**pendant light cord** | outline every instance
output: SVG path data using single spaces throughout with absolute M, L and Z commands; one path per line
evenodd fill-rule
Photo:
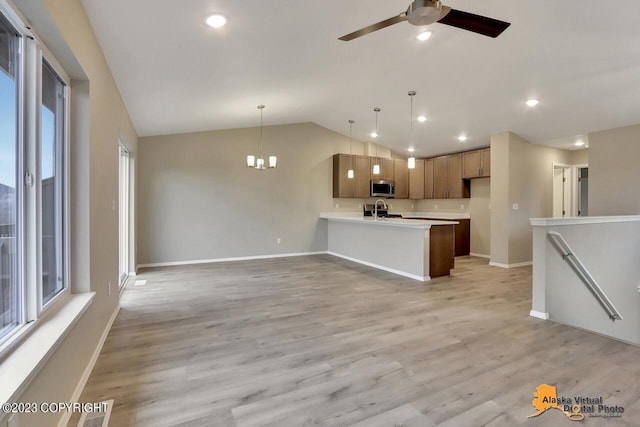
M 262 157 L 263 153 L 263 112 L 264 106 L 259 106 L 260 112 L 260 158 L 264 158 Z
M 354 122 L 354 120 L 349 120 L 349 126 L 350 124 L 349 132 L 350 152 L 350 168 L 352 171 L 353 167 L 352 148 L 352 126 Z

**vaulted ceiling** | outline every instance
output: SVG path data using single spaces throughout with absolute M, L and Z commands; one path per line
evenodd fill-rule
M 374 107 L 380 107 L 378 143 L 405 154 L 410 142 L 409 90 L 415 90 L 414 117 L 423 113 L 429 119 L 424 123 L 414 122 L 414 144 L 419 157 L 488 145 L 491 134 L 509 129 L 531 142 L 569 147 L 578 134 L 640 122 L 640 1 L 620 0 L 608 3 L 592 0 L 547 0 L 525 1 L 503 0 L 449 0 L 447 6 L 511 22 L 512 26 L 495 39 L 436 23 L 428 27 L 416 27 L 404 22 L 346 43 L 337 37 L 405 11 L 408 0 L 271 0 L 267 1 L 207 0 L 82 0 L 139 136 L 257 126 L 259 122 L 258 104 L 265 104 L 264 119 L 266 125 L 309 121 L 347 135 L 349 118 L 355 120 L 354 137 L 367 142 L 375 125 Z M 226 26 L 216 31 L 203 24 L 204 17 L 217 11 L 230 18 Z M 432 37 L 422 43 L 415 38 L 419 31 L 432 30 Z M 539 105 L 531 109 L 523 103 L 530 98 L 540 99 Z M 469 139 L 462 143 L 456 138 L 463 133 Z

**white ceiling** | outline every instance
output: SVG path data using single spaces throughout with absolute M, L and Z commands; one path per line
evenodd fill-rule
M 354 138 L 367 141 L 375 123 L 374 107 L 380 107 L 378 142 L 404 154 L 409 145 L 409 90 L 415 90 L 414 115 L 427 114 L 428 122 L 414 124 L 414 140 L 419 157 L 488 145 L 491 134 L 509 129 L 530 141 L 568 147 L 578 134 L 640 122 L 640 1 L 618 0 L 609 3 L 593 0 L 547 0 L 525 1 L 503 0 L 448 0 L 448 6 L 513 23 L 497 40 L 437 23 L 429 27 L 434 36 L 422 43 L 414 38 L 425 27 L 414 27 L 405 22 L 349 42 L 338 41 L 337 37 L 400 13 L 407 8 L 409 0 L 247 0 L 108 0 L 82 0 L 139 136 L 257 126 L 259 122 L 258 104 L 265 104 L 264 125 L 310 121 L 348 135 L 348 119 L 355 119 Z M 203 24 L 205 15 L 219 11 L 230 18 L 222 30 L 213 30 Z M 540 98 L 540 104 L 532 110 L 523 104 L 529 97 Z M 463 144 L 456 139 L 462 132 L 470 138 Z

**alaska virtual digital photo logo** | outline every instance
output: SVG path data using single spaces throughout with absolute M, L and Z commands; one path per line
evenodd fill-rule
M 534 398 L 532 404 L 537 412 L 526 418 L 531 418 L 539 416 L 550 409 L 555 409 L 560 411 L 572 421 L 583 421 L 586 416 L 591 417 L 609 418 L 616 417 L 621 417 L 624 412 L 624 408 L 618 405 L 612 406 L 604 404 L 603 397 L 576 396 L 570 397 L 562 396 L 558 397 L 556 387 L 546 384 L 542 384 L 538 386 L 533 394 Z

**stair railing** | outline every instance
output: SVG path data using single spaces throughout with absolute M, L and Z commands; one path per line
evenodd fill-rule
M 612 321 L 623 319 L 615 307 L 579 259 L 573 252 L 564 238 L 560 233 L 553 231 L 549 231 L 548 234 L 552 242 L 563 258 L 577 274 L 581 280 L 600 304 Z

